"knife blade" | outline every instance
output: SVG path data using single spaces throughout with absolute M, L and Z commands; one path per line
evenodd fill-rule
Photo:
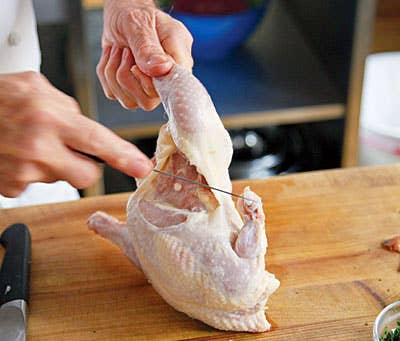
M 153 169 L 154 172 L 167 176 L 183 181 L 203 187 L 211 189 L 230 195 L 234 197 L 240 198 L 244 200 L 252 202 L 257 203 L 257 201 L 253 199 L 247 198 L 241 195 L 226 191 L 219 188 L 215 187 L 196 181 L 174 174 L 157 169 Z M 104 161 L 96 156 L 80 151 L 75 151 L 82 155 L 87 157 L 99 163 L 104 163 Z
M 193 180 L 174 174 L 157 169 L 153 169 L 154 172 L 167 176 L 183 181 L 200 186 L 206 188 L 215 190 L 235 197 L 240 198 L 244 200 L 257 203 L 257 201 L 253 199 L 247 198 L 241 195 L 227 191 L 200 182 Z
M 30 266 L 31 260 L 31 240 L 29 230 L 24 224 L 18 223 L 10 226 L 4 231 L 0 237 L 0 244 L 4 246 L 6 250 L 0 272 L 0 337 L 1 341 L 21 341 L 26 339 L 26 332 L 28 311 L 29 297 Z

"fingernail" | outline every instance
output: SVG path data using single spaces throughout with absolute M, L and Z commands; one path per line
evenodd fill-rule
M 137 73 L 137 69 L 136 71 L 137 68 L 137 65 L 133 65 L 130 70 L 136 77 Z
M 122 55 L 122 59 L 125 59 L 123 60 L 127 59 L 127 58 L 129 54 L 129 52 L 128 48 L 124 48 L 123 51 Z
M 132 73 L 136 80 L 140 82 L 141 75 L 139 70 L 137 66 L 138 65 L 134 65 L 131 69 L 131 73 Z
M 169 62 L 170 62 L 170 60 L 166 55 L 156 54 L 150 57 L 147 62 L 148 65 L 154 65 L 163 64 Z
M 147 159 L 137 159 L 135 165 L 136 172 L 138 175 L 138 177 L 144 177 L 148 175 L 153 168 L 153 164 Z
M 107 55 L 109 55 L 112 49 L 112 46 L 108 45 L 110 46 L 106 46 L 104 49 L 104 53 Z
M 141 83 L 140 80 L 140 74 L 138 70 L 138 68 L 135 64 L 130 70 L 133 76 L 136 80 L 137 81 L 140 83 Z
M 111 50 L 111 55 L 115 55 L 119 50 L 119 48 L 115 46 L 113 46 Z
M 136 80 L 139 82 L 143 90 L 147 96 L 151 97 L 154 95 L 152 95 L 153 93 L 151 88 L 149 88 L 148 84 L 143 78 L 141 73 L 139 69 L 135 64 L 131 69 L 131 71 Z
M 108 93 L 107 91 L 106 96 L 107 98 L 111 100 L 115 100 L 116 98 L 112 93 Z
M 148 84 L 144 82 L 142 83 L 141 83 L 143 90 L 147 96 L 151 97 L 152 95 L 151 89 L 146 85 Z

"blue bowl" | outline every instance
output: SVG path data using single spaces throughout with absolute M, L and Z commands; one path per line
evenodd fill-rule
M 184 24 L 191 33 L 194 39 L 192 52 L 194 58 L 203 59 L 221 59 L 228 55 L 233 49 L 237 47 L 248 38 L 264 15 L 266 4 L 270 0 L 266 0 L 263 6 L 247 10 L 239 13 L 223 15 L 202 15 L 182 13 L 172 11 L 170 15 L 184 23 Z

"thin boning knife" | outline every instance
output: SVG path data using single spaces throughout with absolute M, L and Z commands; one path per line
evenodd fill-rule
M 3 260 L 0 272 L 0 341 L 22 341 L 26 340 L 26 333 L 28 312 L 29 294 L 30 271 L 31 255 L 31 240 L 28 228 L 23 224 L 18 223 L 10 226 L 0 235 L 0 244 L 4 246 L 6 250 Z
M 253 199 L 247 198 L 241 195 L 237 194 L 217 188 L 197 181 L 193 180 L 174 174 L 157 169 L 153 169 L 154 172 L 167 176 L 183 181 L 203 187 L 221 192 L 244 200 L 253 202 L 257 203 L 257 201 Z
M 218 191 L 244 200 L 257 203 L 257 201 L 253 199 L 247 198 L 241 195 L 237 194 L 217 188 L 197 181 L 193 180 L 167 172 L 157 169 L 153 169 L 152 171 L 162 175 L 167 176 L 183 181 L 203 187 Z M 96 156 L 86 153 L 79 151 L 75 151 L 82 155 L 87 157 L 99 163 L 104 163 L 104 161 Z

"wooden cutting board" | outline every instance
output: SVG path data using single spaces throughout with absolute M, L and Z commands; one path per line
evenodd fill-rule
M 373 320 L 384 306 L 400 298 L 400 255 L 380 248 L 382 240 L 400 233 L 400 165 L 384 167 L 328 171 L 301 174 L 256 181 L 242 181 L 234 183 L 234 191 L 239 192 L 246 184 L 262 196 L 267 216 L 267 231 L 269 242 L 267 268 L 281 280 L 281 288 L 270 298 L 268 316 L 273 325 L 273 330 L 264 334 L 232 333 L 218 331 L 173 309 L 165 303 L 147 282 L 143 274 L 134 267 L 116 247 L 87 230 L 85 221 L 93 211 L 102 210 L 123 219 L 128 194 L 114 195 L 90 198 L 75 202 L 5 210 L 0 211 L 1 230 L 13 222 L 24 222 L 30 227 L 33 241 L 31 295 L 28 335 L 30 340 L 174 340 L 178 339 L 211 340 L 371 340 Z

